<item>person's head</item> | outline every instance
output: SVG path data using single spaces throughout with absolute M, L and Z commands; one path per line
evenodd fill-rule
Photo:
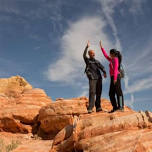
M 122 61 L 122 56 L 119 50 L 118 52 L 116 49 L 111 49 L 110 52 L 110 56 L 111 58 L 118 57 L 119 63 L 119 68 L 120 70 L 120 65 Z
M 89 49 L 88 54 L 90 58 L 94 58 L 95 57 L 95 53 L 94 50 L 90 50 Z
M 115 49 L 111 49 L 110 52 L 110 57 L 112 58 L 117 57 L 117 50 Z

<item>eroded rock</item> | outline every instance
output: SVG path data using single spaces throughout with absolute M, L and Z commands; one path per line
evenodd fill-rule
M 103 151 L 113 152 L 117 151 L 120 152 L 127 151 L 125 152 L 131 151 L 135 151 L 140 152 L 141 150 L 145 150 L 145 152 L 149 152 L 149 150 L 152 150 L 152 129 L 148 128 L 152 125 L 147 116 L 144 112 L 142 113 L 130 111 L 125 111 L 127 112 L 116 112 L 112 114 L 104 113 L 100 113 L 83 116 L 77 121 L 76 125 L 73 125 L 73 127 L 72 131 L 70 130 L 71 135 L 69 137 L 69 131 L 67 128 L 71 128 L 71 126 L 67 126 L 56 135 L 53 142 L 53 146 L 50 152 L 71 152 L 75 150 L 77 151 L 96 152 L 105 152 Z M 68 139 L 64 134 L 68 134 Z M 68 133 L 64 133 L 66 129 Z
M 24 79 L 22 77 L 16 76 L 17 77 L 13 77 L 6 79 L 0 79 L 0 90 L 1 94 L 0 95 L 0 130 L 3 131 L 7 131 L 17 133 L 15 132 L 25 133 L 32 132 L 34 123 L 37 123 L 37 118 L 40 110 L 42 106 L 44 106 L 48 104 L 53 101 L 46 95 L 46 93 L 41 89 L 32 89 L 32 86 Z

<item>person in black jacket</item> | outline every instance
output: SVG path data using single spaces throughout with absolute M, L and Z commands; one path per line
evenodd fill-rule
M 87 109 L 88 111 L 88 113 L 92 113 L 92 109 L 93 109 L 95 103 L 96 108 L 96 112 L 102 111 L 101 104 L 100 106 L 100 101 L 102 89 L 102 76 L 100 72 L 100 69 L 103 73 L 105 78 L 106 78 L 106 72 L 103 65 L 97 60 L 95 58 L 95 54 L 93 50 L 89 50 L 88 52 L 89 58 L 85 55 L 87 55 L 87 51 L 90 45 L 89 40 L 87 44 L 87 45 L 84 51 L 83 56 L 85 63 L 86 63 L 86 67 L 85 72 L 89 80 L 89 105 Z M 95 99 L 95 94 L 96 96 L 96 102 Z

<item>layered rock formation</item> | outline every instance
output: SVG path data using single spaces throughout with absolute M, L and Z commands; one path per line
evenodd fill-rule
M 104 113 L 96 113 L 89 115 L 79 117 L 75 116 L 74 119 L 74 123 L 65 127 L 58 133 L 54 139 L 52 148 L 51 148 L 50 152 L 70 152 L 74 151 L 83 152 L 81 151 L 88 152 L 106 152 L 104 151 L 111 152 L 150 152 L 152 149 L 152 126 L 151 117 L 148 113 L 140 112 L 141 113 L 130 111 L 124 112 L 116 112 L 112 114 Z
M 149 112 L 136 112 L 129 108 L 130 107 L 125 107 L 125 112 L 116 112 L 111 114 L 107 113 L 112 109 L 110 102 L 104 98 L 102 101 L 103 112 L 88 114 L 86 109 L 88 101 L 88 98 L 75 98 L 73 99 L 59 99 L 55 102 L 43 107 L 40 111 L 38 119 L 41 123 L 40 127 L 45 133 L 50 134 L 57 133 L 53 141 L 53 145 L 50 152 L 71 152 L 75 151 L 80 152 L 84 151 L 87 152 L 106 152 L 104 151 L 113 152 L 125 152 L 123 151 L 130 152 L 135 151 L 140 152 L 145 151 L 149 152 L 152 148 L 152 114 Z
M 14 77 L 6 78 L 1 78 L 0 81 L 0 95 L 5 95 L 9 97 L 18 97 L 23 91 L 27 90 L 32 89 L 32 86 L 23 78 L 19 76 L 12 76 Z
M 80 97 L 82 98 L 65 99 L 61 99 L 51 103 L 48 105 L 41 108 L 38 119 L 40 122 L 41 123 L 40 128 L 46 133 L 50 134 L 59 132 L 59 131 L 67 125 L 72 124 L 73 124 L 73 120 L 74 116 L 77 116 L 81 118 L 86 116 L 87 114 L 87 109 L 88 99 L 85 97 Z M 109 110 L 110 111 L 112 107 L 109 101 L 105 99 L 103 99 L 101 103 L 102 103 L 103 110 L 106 112 Z M 130 108 L 126 107 L 125 106 L 125 110 L 128 111 L 132 111 Z M 95 109 L 94 110 L 95 112 Z
M 0 79 L 0 93 L 1 91 L 0 100 L 0 130 L 3 131 L 8 131 L 16 133 L 18 132 L 25 133 L 32 132 L 34 128 L 35 124 L 37 124 L 37 117 L 42 106 L 44 106 L 51 102 L 51 100 L 42 89 L 32 89 L 32 86 L 25 80 L 21 77 L 17 76 L 12 78 L 4 79 Z
M 2 139 L 6 143 L 11 144 L 11 140 L 17 140 L 21 141 L 13 150 L 13 152 L 152 152 L 152 112 L 136 112 L 126 106 L 124 112 L 107 113 L 113 108 L 108 100 L 104 99 L 101 102 L 103 110 L 104 111 L 96 113 L 94 108 L 94 113 L 88 114 L 87 111 L 88 99 L 84 97 L 68 99 L 59 98 L 54 102 L 50 99 L 42 89 L 35 89 L 22 77 L 17 76 L 7 79 L 0 79 L 0 149 L 2 152 L 6 152 L 6 148 L 10 146 L 6 147 L 2 145 Z M 43 140 L 44 138 L 50 140 Z

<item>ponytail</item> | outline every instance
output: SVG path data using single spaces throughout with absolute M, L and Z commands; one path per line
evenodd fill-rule
M 116 55 L 117 55 L 119 61 L 119 65 L 118 69 L 120 70 L 120 66 L 122 61 L 122 56 L 120 52 L 121 51 L 116 51 Z

